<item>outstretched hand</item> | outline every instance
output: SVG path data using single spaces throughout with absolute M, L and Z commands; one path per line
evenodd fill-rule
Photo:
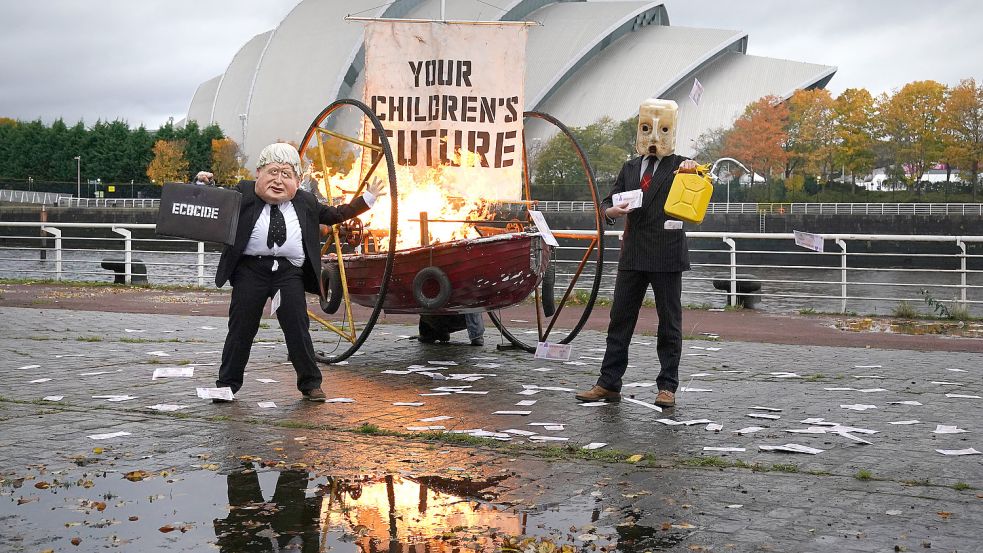
M 688 159 L 681 162 L 677 172 L 682 173 L 695 173 L 698 165 L 694 160 Z
M 378 178 L 374 178 L 368 182 L 365 189 L 375 197 L 378 198 L 387 194 L 387 182 Z

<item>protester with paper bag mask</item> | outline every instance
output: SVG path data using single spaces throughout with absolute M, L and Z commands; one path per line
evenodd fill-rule
M 242 386 L 244 372 L 267 299 L 280 300 L 275 313 L 283 331 L 289 356 L 297 374 L 297 385 L 306 400 L 325 401 L 325 395 L 321 388 L 322 377 L 317 364 L 310 334 L 305 291 L 317 295 L 320 291 L 318 276 L 321 268 L 319 224 L 332 225 L 354 217 L 370 209 L 377 197 L 384 194 L 383 181 L 374 181 L 362 196 L 347 204 L 332 207 L 322 204 L 309 192 L 299 189 L 301 171 L 298 150 L 287 143 L 274 143 L 263 149 L 257 162 L 255 181 L 243 181 L 236 187 L 242 195 L 235 243 L 223 251 L 216 274 L 216 285 L 220 287 L 230 281 L 233 287 L 229 311 L 229 328 L 216 387 L 230 387 L 234 393 Z
M 645 294 L 650 285 L 654 293 L 659 320 L 656 347 L 661 367 L 657 382 L 659 390 L 655 403 L 663 407 L 673 406 L 678 385 L 678 369 L 682 347 L 682 318 L 681 295 L 682 272 L 690 269 L 686 239 L 681 222 L 667 217 L 664 208 L 673 177 L 677 170 L 693 170 L 696 162 L 674 154 L 678 108 L 674 101 L 648 98 L 640 106 L 635 150 L 640 154 L 624 164 L 610 193 L 601 203 L 608 224 L 612 226 L 619 217 L 627 216 L 620 256 L 601 375 L 592 388 L 575 396 L 579 401 L 620 401 L 622 381 L 628 362 L 628 350 Z M 614 205 L 613 196 L 626 193 L 642 194 L 641 207 L 631 209 L 628 201 Z

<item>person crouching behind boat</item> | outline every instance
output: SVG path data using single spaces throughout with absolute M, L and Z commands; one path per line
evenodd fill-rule
M 385 193 L 382 180 L 369 184 L 367 192 L 350 203 L 335 207 L 320 204 L 310 192 L 299 190 L 300 158 L 297 149 L 287 143 L 275 143 L 264 148 L 257 161 L 255 181 L 242 181 L 236 186 L 242 196 L 235 242 L 223 250 L 216 275 L 216 286 L 232 283 L 228 330 L 216 387 L 230 387 L 234 394 L 241 388 L 245 369 L 267 300 L 280 298 L 276 314 L 286 341 L 289 357 L 297 374 L 297 386 L 306 400 L 323 402 L 326 398 L 321 388 L 322 376 L 316 362 L 309 326 L 305 291 L 319 294 L 320 246 L 319 224 L 333 225 L 352 218 L 370 209 L 377 198 Z
M 483 334 L 485 330 L 482 313 L 470 313 L 461 315 L 420 315 L 418 340 L 423 343 L 432 344 L 438 341 L 443 342 L 450 342 L 450 333 L 466 329 L 472 346 L 484 346 Z
M 651 286 L 654 293 L 658 315 L 657 352 L 661 367 L 657 380 L 658 392 L 655 404 L 664 407 L 674 407 L 682 345 L 682 318 L 681 295 L 682 272 L 690 269 L 686 236 L 681 221 L 669 219 L 664 210 L 674 175 L 679 170 L 693 170 L 697 165 L 694 161 L 674 154 L 678 106 L 673 100 L 648 99 L 640 105 L 636 149 L 640 156 L 625 162 L 611 192 L 601 203 L 608 223 L 612 226 L 617 218 L 627 216 L 620 255 L 604 355 L 599 379 L 590 390 L 576 394 L 576 399 L 582 401 L 621 401 L 622 376 L 626 373 L 629 346 L 647 289 Z M 613 194 L 641 189 L 641 207 L 631 210 L 628 203 L 613 205 Z

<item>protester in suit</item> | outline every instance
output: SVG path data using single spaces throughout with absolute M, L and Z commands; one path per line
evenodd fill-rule
M 228 333 L 223 350 L 217 387 L 230 387 L 234 394 L 243 385 L 243 375 L 267 300 L 279 294 L 280 303 L 276 313 L 286 341 L 289 357 L 297 374 L 297 387 L 309 401 L 326 401 L 321 387 L 322 377 L 317 364 L 310 334 L 305 291 L 319 294 L 320 250 L 319 224 L 332 225 L 354 217 L 368 210 L 383 190 L 383 182 L 375 181 L 362 196 L 347 204 L 334 207 L 320 204 L 311 193 L 299 189 L 300 159 L 297 150 L 289 144 L 275 143 L 263 149 L 257 162 L 256 181 L 243 181 L 236 187 L 242 195 L 235 243 L 223 250 L 216 275 L 216 285 L 222 287 L 228 280 L 233 287 L 229 313 Z
M 680 222 L 668 218 L 664 209 L 675 171 L 696 169 L 696 162 L 674 154 L 676 123 L 678 106 L 674 101 L 648 99 L 640 106 L 636 148 L 640 156 L 624 163 L 610 195 L 603 200 L 602 204 L 608 224 L 614 224 L 615 219 L 627 215 L 612 304 L 605 351 L 599 379 L 589 391 L 579 393 L 574 397 L 581 401 L 620 401 L 623 376 L 627 367 L 629 346 L 646 291 L 650 285 L 654 293 L 658 315 L 657 352 L 661 367 L 657 382 L 659 391 L 655 403 L 665 407 L 674 406 L 682 344 L 682 319 L 681 294 L 682 272 L 690 269 L 686 236 Z M 627 201 L 614 206 L 613 194 L 639 189 L 643 191 L 641 208 L 629 209 Z

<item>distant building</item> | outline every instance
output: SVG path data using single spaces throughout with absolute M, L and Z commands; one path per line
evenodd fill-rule
M 617 1 L 499 0 L 500 10 L 478 0 L 447 1 L 447 20 L 536 20 L 544 25 L 530 28 L 527 52 L 525 109 L 548 112 L 569 126 L 586 126 L 605 116 L 621 121 L 635 115 L 641 101 L 652 96 L 675 100 L 681 108 L 676 150 L 690 155 L 695 137 L 710 129 L 730 126 L 748 104 L 767 94 L 787 98 L 797 89 L 824 88 L 837 69 L 831 66 L 746 55 L 748 34 L 740 31 L 670 26 L 668 12 L 661 2 Z M 277 139 L 300 141 L 315 115 L 337 98 L 362 97 L 364 53 L 362 24 L 343 20 L 351 12 L 368 17 L 438 19 L 440 0 L 402 0 L 381 6 L 377 0 L 322 1 L 303 0 L 273 29 L 255 36 L 241 47 L 224 72 L 198 86 L 185 119 L 218 124 L 226 135 L 240 143 L 251 160 L 264 145 Z M 555 128 L 530 123 L 526 131 L 527 141 L 549 139 Z M 705 90 L 698 106 L 688 96 L 696 77 Z

